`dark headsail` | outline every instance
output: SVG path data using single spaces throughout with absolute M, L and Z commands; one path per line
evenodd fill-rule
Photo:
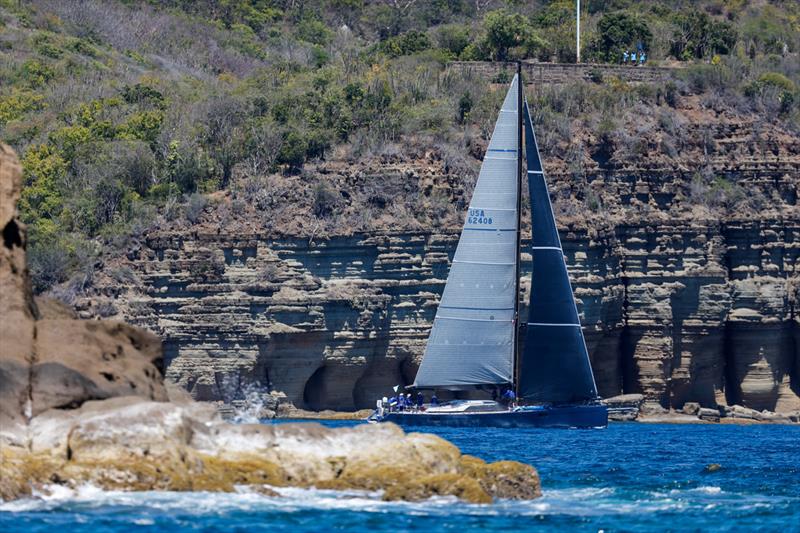
M 565 262 L 528 108 L 525 102 L 525 139 L 532 218 L 532 248 L 533 268 L 528 322 L 525 334 L 524 346 L 519 363 L 519 396 L 528 401 L 562 403 L 597 399 L 597 391 Z

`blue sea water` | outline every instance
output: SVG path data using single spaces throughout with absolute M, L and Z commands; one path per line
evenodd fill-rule
M 0 531 L 126 532 L 131 531 L 321 531 L 330 530 L 365 531 L 494 531 L 517 530 L 568 531 L 741 531 L 746 530 L 800 532 L 800 426 L 765 426 L 612 424 L 607 430 L 567 430 L 435 429 L 436 433 L 458 445 L 462 451 L 488 460 L 515 459 L 535 465 L 542 476 L 544 497 L 530 502 L 500 501 L 490 505 L 470 505 L 445 497 L 417 503 L 381 502 L 379 494 L 290 489 L 281 489 L 281 497 L 271 498 L 245 491 L 233 494 L 191 493 L 139 493 L 105 492 L 91 487 L 0 505 Z M 705 468 L 715 462 L 723 467 L 711 473 Z M 332 422 L 328 425 L 347 425 L 353 422 Z

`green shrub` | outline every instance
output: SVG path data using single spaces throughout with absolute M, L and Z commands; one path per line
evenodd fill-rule
M 51 38 L 45 35 L 39 34 L 34 39 L 34 47 L 37 52 L 42 55 L 50 58 L 57 59 L 61 57 L 64 53 L 64 51 L 52 42 Z
M 4 125 L 8 122 L 22 118 L 28 112 L 44 109 L 46 106 L 42 95 L 25 89 L 13 88 L 10 94 L 0 97 L 0 126 Z
M 192 193 L 204 187 L 200 186 L 213 180 L 214 172 L 214 162 L 206 152 L 196 146 L 185 145 L 176 140 L 169 142 L 167 155 L 164 164 L 164 174 L 162 183 L 169 184 L 174 183 L 183 193 Z
M 124 86 L 121 93 L 124 101 L 130 104 L 139 104 L 148 103 L 160 108 L 164 106 L 165 102 L 163 94 L 153 87 L 138 82 L 137 84 Z
M 501 84 L 506 84 L 510 83 L 513 78 L 512 73 L 508 69 L 502 68 L 491 80 L 492 83 Z
M 431 44 L 430 40 L 426 34 L 415 30 L 413 30 L 403 34 L 386 40 L 379 47 L 381 51 L 394 58 L 406 55 L 417 53 L 430 48 Z
M 469 92 L 465 92 L 459 100 L 458 107 L 458 121 L 463 124 L 466 120 L 473 107 L 473 102 L 471 94 Z
M 118 128 L 117 137 L 121 139 L 138 139 L 154 144 L 160 132 L 164 119 L 164 113 L 160 110 L 152 110 L 150 111 L 144 111 L 132 114 L 125 123 Z
M 37 60 L 32 59 L 23 63 L 21 71 L 21 79 L 34 88 L 43 86 L 55 77 L 55 72 L 53 68 Z
M 20 202 L 20 207 L 24 220 L 28 223 L 42 219 L 55 219 L 60 213 L 63 206 L 63 199 L 60 187 L 67 173 L 68 163 L 52 145 L 37 145 L 27 149 L 21 162 L 22 164 L 25 186 L 22 191 Z
M 323 46 L 328 44 L 332 38 L 333 33 L 321 20 L 305 18 L 297 24 L 296 36 L 303 40 L 318 45 Z
M 794 83 L 783 74 L 775 72 L 768 72 L 761 75 L 758 79 L 758 83 L 764 86 L 772 86 L 784 91 L 791 92 L 795 91 L 796 87 Z

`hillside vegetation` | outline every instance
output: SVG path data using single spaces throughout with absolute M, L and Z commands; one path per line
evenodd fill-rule
M 88 282 L 100 256 L 118 250 L 150 228 L 198 223 L 222 194 L 233 200 L 214 212 L 220 221 L 256 210 L 265 229 L 279 233 L 297 219 L 297 211 L 286 211 L 286 201 L 306 205 L 313 221 L 300 232 L 330 231 L 334 211 L 349 209 L 348 229 L 369 231 L 377 212 L 392 211 L 392 222 L 419 230 L 455 221 L 471 186 L 502 95 L 492 84 L 508 79 L 473 79 L 446 67 L 450 60 L 502 60 L 575 61 L 574 1 L 416 0 L 162 0 L 0 0 L 0 137 L 20 152 L 25 173 L 21 215 L 30 228 L 30 265 L 38 292 L 71 279 L 78 290 Z M 589 148 L 573 141 L 579 132 L 594 145 L 592 158 L 620 162 L 648 157 L 655 148 L 666 159 L 709 147 L 682 134 L 687 115 L 677 111 L 683 106 L 753 119 L 765 130 L 774 128 L 797 138 L 800 95 L 800 4 L 793 1 L 678 1 L 590 0 L 584 3 L 582 57 L 594 62 L 620 62 L 623 52 L 642 44 L 651 63 L 683 67 L 674 84 L 631 87 L 613 80 L 540 88 L 530 92 L 545 156 L 579 179 Z M 380 180 L 380 167 L 410 159 L 429 161 L 448 176 L 448 194 L 419 189 L 394 191 Z M 689 187 L 711 210 L 759 209 L 759 204 L 729 181 L 700 168 Z M 325 176 L 334 170 L 351 176 L 366 168 L 371 180 L 355 199 Z M 603 209 L 603 200 L 589 189 L 577 199 L 593 213 Z M 629 125 L 647 114 L 650 131 L 632 131 Z M 641 142 L 656 135 L 659 143 Z

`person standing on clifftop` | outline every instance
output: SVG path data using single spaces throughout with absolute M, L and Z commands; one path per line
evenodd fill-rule
M 623 54 L 623 64 L 627 64 L 627 63 L 629 59 L 629 53 L 626 49 Z

